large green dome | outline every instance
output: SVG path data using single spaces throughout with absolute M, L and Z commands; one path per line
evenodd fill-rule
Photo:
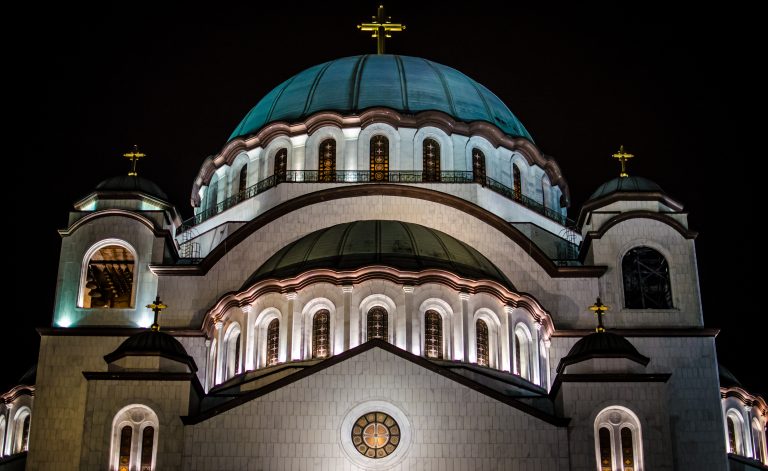
M 408 113 L 435 110 L 447 113 L 459 121 L 470 122 L 479 120 L 492 123 L 510 136 L 533 140 L 522 124 L 499 98 L 485 87 L 455 69 L 422 58 L 394 55 L 363 55 L 337 59 L 309 68 L 287 80 L 272 90 L 250 111 L 231 135 L 230 140 L 256 132 L 266 124 L 275 121 L 297 121 L 319 111 L 335 111 L 343 113 L 354 113 L 373 107 L 385 107 Z

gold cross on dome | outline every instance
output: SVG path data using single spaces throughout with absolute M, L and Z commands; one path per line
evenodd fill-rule
M 384 6 L 379 4 L 377 11 L 377 15 L 372 17 L 372 23 L 362 23 L 356 26 L 362 31 L 373 31 L 371 38 L 377 38 L 377 54 L 384 54 L 385 48 L 385 38 L 392 38 L 390 32 L 400 32 L 406 29 L 405 25 L 397 23 L 391 23 L 391 17 L 385 15 Z
M 624 148 L 621 144 L 619 151 L 616 153 L 612 154 L 612 157 L 618 159 L 621 164 L 621 171 L 620 176 L 621 178 L 628 177 L 628 175 L 626 172 L 626 161 L 634 157 L 634 155 L 629 153 L 624 152 Z
M 150 304 L 145 307 L 154 312 L 154 321 L 151 326 L 151 330 L 157 332 L 160 327 L 158 321 L 159 313 L 163 310 L 167 308 L 167 305 L 163 304 L 160 300 L 159 295 L 157 295 L 155 300 Z
M 123 157 L 130 159 L 132 164 L 131 171 L 127 174 L 130 176 L 137 176 L 136 167 L 137 161 L 141 158 L 146 157 L 146 155 L 138 150 L 138 146 L 134 144 L 132 152 L 123 153 Z
M 588 308 L 592 311 L 597 315 L 598 319 L 598 325 L 595 332 L 606 332 L 603 324 L 603 317 L 604 313 L 608 311 L 609 307 L 603 304 L 602 303 L 600 297 L 597 297 L 596 303 Z

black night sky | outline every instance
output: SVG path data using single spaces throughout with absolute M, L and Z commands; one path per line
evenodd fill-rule
M 722 329 L 717 339 L 720 360 L 753 392 L 768 393 L 763 342 L 767 324 L 760 288 L 766 232 L 758 227 L 765 213 L 761 172 L 756 163 L 762 157 L 757 105 L 758 79 L 752 66 L 764 62 L 749 10 L 670 10 L 670 6 L 628 1 L 635 6 L 565 4 L 537 7 L 476 1 L 428 3 L 388 2 L 388 14 L 408 28 L 388 43 L 388 52 L 423 57 L 462 71 L 495 92 L 523 122 L 542 151 L 556 158 L 572 190 L 571 218 L 596 187 L 619 173 L 610 156 L 622 144 L 637 156 L 629 166 L 630 174 L 648 177 L 685 205 L 696 240 L 705 325 Z M 0 333 L 0 392 L 5 391 L 34 363 L 40 339 L 33 327 L 51 325 L 60 243 L 56 230 L 65 227 L 71 204 L 91 191 L 100 180 L 127 172 L 128 164 L 120 155 L 136 143 L 150 156 L 140 163 L 139 174 L 159 183 L 185 218 L 191 215 L 189 200 L 192 183 L 205 156 L 218 152 L 242 117 L 272 88 L 304 68 L 339 57 L 375 52 L 375 41 L 354 27 L 375 13 L 375 2 L 363 1 L 344 7 L 323 2 L 306 7 L 289 1 L 265 11 L 258 1 L 243 7 L 198 7 L 157 2 L 149 9 L 125 1 L 82 11 L 68 4 L 36 12 L 35 32 L 25 34 L 20 88 L 6 90 L 23 110 L 17 119 L 31 134 L 21 147 L 23 159 L 13 165 L 13 224 L 6 227 L 15 239 L 5 273 L 15 280 L 13 304 Z

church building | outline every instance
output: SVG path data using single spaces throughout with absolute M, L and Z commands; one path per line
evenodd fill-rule
M 599 186 L 581 208 L 570 208 L 569 185 L 555 158 L 541 152 L 525 127 L 493 92 L 458 70 L 423 58 L 381 53 L 341 58 L 312 66 L 276 86 L 249 111 L 217 154 L 204 160 L 190 188 L 194 217 L 184 221 L 161 187 L 137 174 L 138 148 L 128 154 L 134 170 L 83 189 L 63 228 L 52 326 L 42 329 L 38 365 L 16 387 L 0 395 L 0 470 L 371 470 L 710 471 L 768 470 L 766 439 L 767 404 L 716 363 L 715 329 L 704 327 L 694 239 L 684 206 L 651 180 L 632 174 L 630 148 L 616 152 L 621 174 Z M 384 25 L 370 23 L 383 42 Z

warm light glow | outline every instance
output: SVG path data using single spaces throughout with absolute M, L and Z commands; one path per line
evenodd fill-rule
M 151 326 L 153 322 L 153 317 L 150 315 L 145 315 L 147 314 L 143 315 L 142 316 L 136 324 L 140 327 L 145 328 L 147 328 Z

